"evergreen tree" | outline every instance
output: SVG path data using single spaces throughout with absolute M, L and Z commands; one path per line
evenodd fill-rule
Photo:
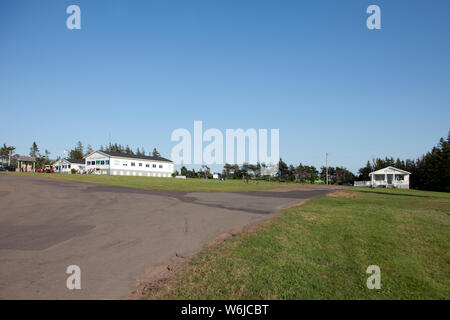
M 82 142 L 80 141 L 79 140 L 75 148 L 71 150 L 70 150 L 69 154 L 69 158 L 72 159 L 76 159 L 80 160 L 83 159 L 84 154 L 83 151 L 84 148 Z
M 289 174 L 289 170 L 287 164 L 280 158 L 279 162 L 278 171 L 278 178 L 281 179 L 287 179 L 287 178 Z
M 160 157 L 160 153 L 158 152 L 156 148 L 154 148 L 152 152 L 152 156 L 155 157 Z
M 86 150 L 85 156 L 93 152 L 94 152 L 94 151 L 91 145 L 89 143 Z
M 128 146 L 130 145 L 126 145 L 125 149 L 125 153 L 128 154 L 133 155 L 134 153 L 130 147 Z
M 35 158 L 39 156 L 39 149 L 35 141 L 34 141 L 30 149 L 30 153 L 28 154 L 32 157 L 36 157 Z
M 181 171 L 181 175 L 184 176 L 188 176 L 188 171 L 186 167 L 184 166 L 182 166 L 180 170 Z

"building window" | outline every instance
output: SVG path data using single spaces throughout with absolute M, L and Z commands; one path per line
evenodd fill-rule
M 146 164 L 146 167 L 149 168 L 151 166 L 148 164 Z
M 70 163 L 68 166 L 69 170 L 71 167 Z
M 135 162 L 131 162 L 131 166 L 135 166 Z
M 91 161 L 87 161 L 87 165 L 88 167 L 91 163 Z
M 102 165 L 106 164 L 105 163 L 105 161 L 103 160 L 99 163 Z
M 107 160 L 105 161 L 106 165 L 109 165 L 109 160 Z
M 163 168 L 163 165 L 159 165 L 159 168 Z
M 127 162 L 123 162 L 123 166 L 127 166 Z
M 152 167 L 155 168 L 156 168 L 156 164 L 153 164 Z
M 139 167 L 142 167 L 142 163 L 139 163 Z

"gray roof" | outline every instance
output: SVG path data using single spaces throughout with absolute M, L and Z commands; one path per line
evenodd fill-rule
M 145 156 L 141 155 L 135 155 L 123 153 L 116 152 L 100 151 L 102 150 L 98 151 L 106 154 L 110 156 L 139 159 L 146 160 L 147 160 L 170 162 L 172 163 L 172 161 L 162 157 Z
M 20 156 L 16 159 L 19 161 L 23 161 L 34 162 L 36 161 L 35 158 L 36 157 L 24 156 Z
M 85 164 L 85 160 L 83 159 L 64 159 L 71 163 Z

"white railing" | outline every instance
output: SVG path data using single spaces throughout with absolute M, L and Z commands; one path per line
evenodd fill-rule
M 354 184 L 355 187 L 361 187 L 370 186 L 371 184 L 371 182 L 369 181 L 355 181 Z
M 389 184 L 387 180 L 374 180 L 373 182 L 374 186 L 385 185 L 401 186 L 405 186 L 408 185 L 408 182 L 404 180 L 394 180 L 390 182 Z M 355 181 L 354 184 L 354 186 L 359 187 L 371 186 L 371 181 Z

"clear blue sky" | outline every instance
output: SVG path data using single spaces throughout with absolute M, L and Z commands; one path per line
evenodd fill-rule
M 287 163 L 324 165 L 326 151 L 330 154 L 330 165 L 341 165 L 355 171 L 373 156 L 385 157 L 415 158 L 432 148 L 450 128 L 450 1 L 312 1 L 213 0 L 203 1 L 62 1 L 34 1 L 2 0 L 0 4 L 0 143 L 17 146 L 17 153 L 27 154 L 34 139 L 42 150 L 47 148 L 55 158 L 79 140 L 96 148 L 109 142 L 109 133 L 112 141 L 149 150 L 156 146 L 166 158 L 174 144 L 169 136 L 176 127 L 192 130 L 194 120 L 202 120 L 205 128 L 280 128 L 280 155 Z M 371 31 L 366 28 L 366 8 L 371 4 L 380 5 L 382 14 L 382 30 Z M 82 15 L 82 30 L 66 29 L 66 7 L 72 4 L 80 5 Z

